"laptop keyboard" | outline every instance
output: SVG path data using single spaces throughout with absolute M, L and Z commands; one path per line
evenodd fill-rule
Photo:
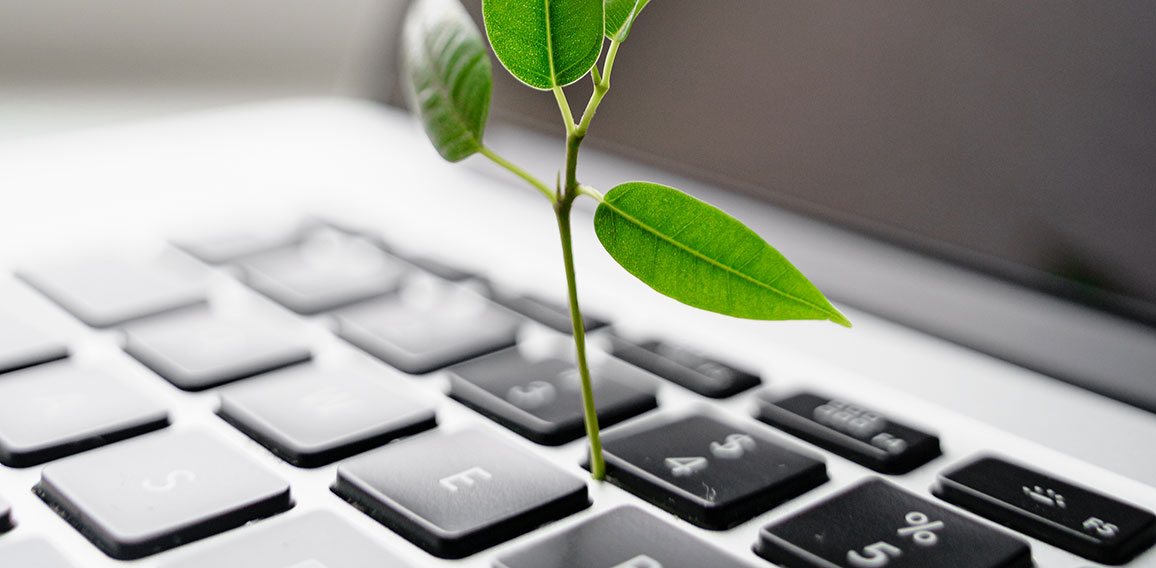
M 893 567 L 1012 568 L 1034 566 L 1156 565 L 1156 519 L 1145 506 L 1092 488 L 1097 480 L 977 453 L 945 456 L 947 446 L 969 433 L 933 430 L 935 415 L 911 423 L 893 409 L 862 406 L 852 393 L 778 390 L 773 379 L 696 347 L 693 336 L 675 341 L 622 333 L 605 314 L 588 315 L 595 397 L 604 429 L 608 483 L 592 483 L 583 469 L 583 428 L 576 372 L 569 353 L 567 309 L 547 299 L 504 288 L 440 259 L 400 255 L 373 237 L 320 222 L 276 239 L 238 234 L 180 243 L 164 253 L 179 263 L 94 260 L 19 271 L 18 279 L 76 320 L 80 339 L 55 336 L 34 319 L 0 316 L 0 567 L 84 567 L 99 557 L 104 564 L 172 568 L 345 568 L 447 566 L 513 568 Z

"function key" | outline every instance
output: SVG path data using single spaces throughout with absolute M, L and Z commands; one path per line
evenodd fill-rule
M 939 438 L 890 419 L 880 413 L 842 400 L 823 397 L 809 393 L 801 393 L 774 401 L 765 393 L 759 393 L 757 415 L 759 419 L 816 445 L 882 473 L 897 474 L 907 473 L 940 455 Z
M 940 475 L 934 492 L 938 497 L 999 523 L 1094 561 L 1110 564 L 1123 564 L 1152 545 L 1156 538 L 1156 517 L 1151 513 L 1076 484 L 991 457 L 983 457 Z
M 134 357 L 176 386 L 186 391 L 197 391 L 308 360 L 312 357 L 309 348 L 301 341 L 289 335 L 274 322 L 248 317 L 243 318 L 222 316 L 210 310 L 193 310 L 139 322 L 127 327 L 125 350 Z
M 12 528 L 14 523 L 13 523 L 10 504 L 0 495 L 0 533 L 4 532 Z
M 586 485 L 582 479 L 564 471 L 535 455 L 517 448 L 484 431 L 468 430 L 450 434 L 435 432 L 404 440 L 339 464 L 334 492 L 382 523 L 436 556 L 447 558 L 461 558 L 529 531 L 545 523 L 567 516 L 589 505 Z
M 164 406 L 118 380 L 101 372 L 80 367 L 67 361 L 34 367 L 11 373 L 0 378 L 0 462 L 11 467 L 26 467 L 121 440 L 169 425 L 167 411 Z
M 548 300 L 532 295 L 508 295 L 499 293 L 494 296 L 494 300 L 510 309 L 562 333 L 572 334 L 572 320 L 568 305 Z M 605 327 L 610 324 L 604 320 L 584 314 L 583 319 L 584 330 L 588 332 Z
M 406 271 L 406 264 L 386 253 L 367 240 L 332 230 L 321 230 L 308 235 L 299 243 L 245 258 L 239 264 L 248 285 L 294 311 L 303 314 L 316 314 L 387 293 L 395 289 Z
M 108 259 L 104 260 L 91 260 L 19 272 L 18 276 L 88 325 L 95 327 L 110 327 L 135 319 L 194 305 L 204 301 L 204 282 L 200 275 L 184 272 L 160 263 L 138 263 Z
M 824 483 L 828 479 L 824 463 L 787 447 L 760 430 L 737 426 L 701 414 L 672 420 L 662 415 L 640 420 L 607 432 L 603 438 L 608 480 L 698 526 L 716 530 L 730 528 Z
M 14 318 L 0 313 L 0 373 L 11 371 L 50 361 L 61 359 L 67 356 L 68 352 L 64 344 Z
M 988 527 L 878 479 L 873 479 L 859 484 L 811 507 L 761 529 L 755 551 L 758 555 L 787 568 L 872 568 L 877 567 L 902 568 L 948 567 L 955 568 L 1029 568 L 1033 566 L 1029 546 L 1020 540 Z
M 451 396 L 503 425 L 537 443 L 559 445 L 581 437 L 585 432 L 580 380 L 576 365 L 559 359 L 549 358 L 530 361 L 516 348 L 509 348 L 450 368 Z M 591 379 L 600 426 L 608 426 L 657 407 L 650 374 L 623 362 L 608 358 L 591 366 Z
M 745 568 L 749 565 L 649 514 L 635 507 L 625 506 L 601 514 L 563 532 L 530 544 L 498 558 L 494 568 L 585 568 L 596 567 L 621 568 Z
M 427 373 L 461 361 L 513 345 L 523 319 L 464 287 L 427 278 L 410 281 L 397 293 L 338 312 L 339 335 L 394 367 L 411 374 Z
M 393 554 L 364 535 L 349 522 L 330 511 L 313 511 L 297 517 L 288 515 L 259 523 L 205 542 L 175 554 L 170 561 L 160 564 L 161 568 L 403 568 L 410 566 L 395 558 Z
M 237 450 L 205 434 L 197 432 L 168 432 L 148 436 L 50 464 L 43 469 L 41 480 L 33 489 L 41 498 L 106 554 L 117 559 L 139 558 L 240 526 L 250 521 L 284 511 L 291 506 L 289 486 Z
M 616 337 L 612 340 L 612 353 L 618 357 L 699 394 L 714 398 L 725 398 L 761 384 L 759 376 L 720 362 L 688 347 L 653 340 L 634 343 Z
M 416 400 L 388 386 L 383 377 L 369 373 L 318 369 L 315 365 L 303 365 L 272 373 L 222 389 L 219 413 L 223 418 L 288 462 L 299 467 L 317 467 L 378 446 L 397 438 L 431 428 L 435 425 L 434 406 Z
M 70 562 L 57 551 L 55 546 L 42 539 L 29 539 L 16 541 L 0 540 L 0 566 L 26 568 L 77 568 L 74 564 Z

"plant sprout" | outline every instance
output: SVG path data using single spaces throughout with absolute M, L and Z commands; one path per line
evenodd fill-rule
M 567 284 L 576 362 L 580 377 L 592 478 L 603 480 L 605 471 L 587 359 L 584 328 L 578 299 L 571 239 L 571 208 L 581 195 L 597 201 L 593 227 L 602 246 L 622 267 L 655 290 L 688 305 L 734 317 L 767 320 L 826 319 L 849 328 L 850 322 L 789 261 L 751 230 L 722 211 L 676 189 L 654 183 L 637 181 L 618 185 L 605 194 L 578 181 L 578 150 L 608 89 L 616 55 L 630 33 L 632 25 L 649 0 L 482 0 L 486 34 L 497 59 L 515 78 L 534 89 L 553 93 L 566 131 L 565 163 L 553 187 L 498 154 L 483 142 L 493 82 L 490 60 L 482 36 L 458 0 L 416 0 L 408 13 L 403 31 L 404 75 L 411 107 L 419 116 L 432 143 L 445 159 L 454 163 L 479 153 L 537 189 L 551 206 L 556 217 Z M 590 75 L 594 90 L 581 115 L 574 115 L 563 88 Z

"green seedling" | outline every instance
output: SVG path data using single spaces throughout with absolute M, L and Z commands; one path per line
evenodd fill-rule
M 538 189 L 553 209 L 559 231 L 590 452 L 590 467 L 593 478 L 604 479 L 605 470 L 587 360 L 584 331 L 578 298 L 571 240 L 571 208 L 576 199 L 584 195 L 598 202 L 593 224 L 602 246 L 622 267 L 655 290 L 688 305 L 734 317 L 769 320 L 827 320 L 849 327 L 851 323 L 782 255 L 751 230 L 722 211 L 673 188 L 649 182 L 628 182 L 603 193 L 578 181 L 578 150 L 609 87 L 615 58 L 637 17 L 650 0 L 482 0 L 486 34 L 497 59 L 515 78 L 532 88 L 553 93 L 562 116 L 566 137 L 565 163 L 553 188 L 495 152 L 483 142 L 493 82 L 490 60 L 482 36 L 458 0 L 416 0 L 407 15 L 403 34 L 404 74 L 411 107 L 419 116 L 432 143 L 444 158 L 454 163 L 479 153 Z M 585 108 L 576 121 L 563 88 L 591 75 L 594 90 Z

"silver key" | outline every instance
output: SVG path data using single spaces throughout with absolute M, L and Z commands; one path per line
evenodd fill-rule
M 135 559 L 218 533 L 285 510 L 291 506 L 289 486 L 236 449 L 204 433 L 171 431 L 147 436 L 67 459 L 46 466 L 34 491 L 109 556 L 119 559 Z
M 137 263 L 111 260 L 91 260 L 21 272 L 17 275 L 88 325 L 96 327 L 110 327 L 135 319 L 193 305 L 204 301 L 204 284 L 200 279 L 155 263 Z
M 164 406 L 116 379 L 99 371 L 80 367 L 70 360 L 30 368 L 5 375 L 0 381 L 0 463 L 13 467 L 26 467 L 117 441 L 168 425 L 168 414 Z
M 9 316 L 0 313 L 0 373 L 66 357 L 67 349 L 65 345 L 30 326 Z
M 395 367 L 408 373 L 421 374 L 514 344 L 518 328 L 524 320 L 472 291 L 457 285 L 418 281 L 387 297 L 350 308 L 338 314 L 339 332 L 342 337 Z
M 321 510 L 294 517 L 290 515 L 262 522 L 178 553 L 172 561 L 161 564 L 161 568 L 403 568 L 408 566 L 395 558 L 390 552 L 365 536 L 350 523 L 332 512 Z
M 284 247 L 244 259 L 239 263 L 250 286 L 296 312 L 303 314 L 314 314 L 390 292 L 396 288 L 401 277 L 406 271 L 406 264 L 388 255 L 369 242 L 333 231 L 322 231 L 312 235 L 299 244 Z
M 179 388 L 191 391 L 197 391 L 308 360 L 312 355 L 304 343 L 286 334 L 272 322 L 248 318 L 223 317 L 207 310 L 195 310 L 140 322 L 126 327 L 126 351 Z
M 317 467 L 372 448 L 394 439 L 433 427 L 435 423 L 433 406 L 416 400 L 389 386 L 388 378 L 364 371 L 323 370 L 313 365 L 303 365 L 276 372 L 222 389 L 220 412 L 222 417 L 290 463 L 303 467 Z

